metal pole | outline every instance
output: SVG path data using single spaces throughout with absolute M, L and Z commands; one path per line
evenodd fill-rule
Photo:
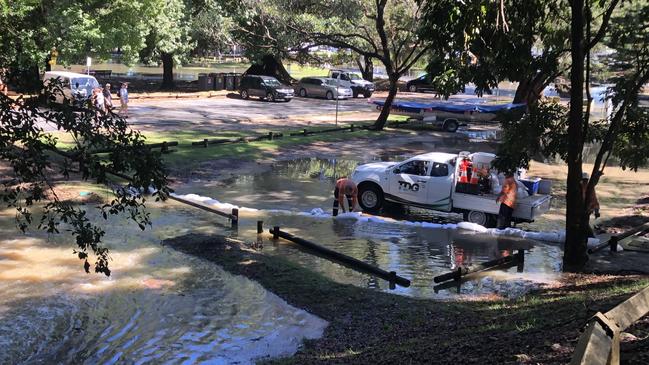
M 340 78 L 340 74 L 339 74 L 337 79 L 336 94 L 336 101 L 335 120 L 335 125 L 337 128 L 338 124 L 338 116 L 339 96 Z

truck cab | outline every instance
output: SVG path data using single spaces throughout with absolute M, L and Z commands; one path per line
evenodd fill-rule
M 402 162 L 384 162 L 365 164 L 356 168 L 351 177 L 358 187 L 358 203 L 365 211 L 378 211 L 388 202 L 445 212 L 462 213 L 463 220 L 489 227 L 495 227 L 500 204 L 496 202 L 500 187 L 490 180 L 472 184 L 460 182 L 460 164 L 466 156 L 475 166 L 486 172 L 486 176 L 498 176 L 491 166 L 495 155 L 481 152 L 456 154 L 440 153 L 434 152 L 415 156 Z M 518 198 L 513 215 L 515 222 L 533 222 L 535 218 L 549 210 L 552 198 L 550 195 L 535 194 Z
M 329 77 L 335 79 L 339 82 L 341 87 L 346 87 L 352 89 L 353 97 L 355 98 L 361 95 L 367 98 L 371 96 L 375 89 L 375 85 L 371 82 L 363 79 L 359 73 L 350 71 L 338 70 L 329 70 Z

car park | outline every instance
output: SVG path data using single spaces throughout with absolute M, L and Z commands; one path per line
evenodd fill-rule
M 283 84 L 274 77 L 258 75 L 244 75 L 241 79 L 239 86 L 240 95 L 243 99 L 247 99 L 251 97 L 257 97 L 269 101 L 273 101 L 283 100 L 288 102 L 293 98 L 294 94 L 292 87 Z
M 71 103 L 77 105 L 83 104 L 89 100 L 92 95 L 93 89 L 101 87 L 97 80 L 93 76 L 71 72 L 59 71 L 47 71 L 43 77 L 43 84 L 44 88 L 48 88 L 51 83 L 56 82 L 58 83 L 57 87 L 60 87 L 60 92 L 53 91 L 53 99 L 48 101 L 48 102 L 52 101 L 61 105 L 66 100 Z
M 499 179 L 504 177 L 492 168 L 492 163 L 496 156 L 485 152 L 452 154 L 434 152 L 415 156 L 402 162 L 378 162 L 357 166 L 350 178 L 357 184 L 359 205 L 366 211 L 378 211 L 387 201 L 395 204 L 418 207 L 437 211 L 463 213 L 464 220 L 488 227 L 495 227 L 500 204 L 495 201 L 500 189 Z M 552 197 L 547 190 L 540 194 L 533 190 L 530 196 L 525 192 L 522 186 L 513 214 L 514 222 L 530 222 L 550 209 Z M 469 159 L 476 175 L 480 174 L 481 179 L 474 183 L 461 182 L 460 165 L 465 158 Z M 518 179 L 523 187 L 528 180 Z
M 346 87 L 352 89 L 354 99 L 360 95 L 362 95 L 367 98 L 371 96 L 375 90 L 375 85 L 370 81 L 364 80 L 359 73 L 350 71 L 338 70 L 330 70 L 329 75 L 330 78 L 337 79 L 340 83 L 341 86 Z
M 301 97 L 322 97 L 329 100 L 336 99 L 345 99 L 353 96 L 352 88 L 341 86 L 339 80 L 331 78 L 319 77 L 306 77 L 301 79 L 295 87 L 296 93 Z
M 432 83 L 432 79 L 428 73 L 411 80 L 406 83 L 406 90 L 410 92 L 429 92 L 438 93 L 435 87 Z

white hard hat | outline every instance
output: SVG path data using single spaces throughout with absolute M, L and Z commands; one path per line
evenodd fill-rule
M 583 172 L 582 175 L 582 179 L 588 180 L 589 178 L 589 174 L 587 172 Z

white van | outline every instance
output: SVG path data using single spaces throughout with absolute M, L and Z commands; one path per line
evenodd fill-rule
M 66 99 L 73 103 L 82 103 L 91 97 L 93 89 L 101 86 L 93 76 L 71 72 L 59 71 L 47 71 L 43 77 L 43 85 L 45 87 L 54 80 L 58 79 L 61 84 L 63 95 L 57 92 L 55 102 L 61 104 Z

